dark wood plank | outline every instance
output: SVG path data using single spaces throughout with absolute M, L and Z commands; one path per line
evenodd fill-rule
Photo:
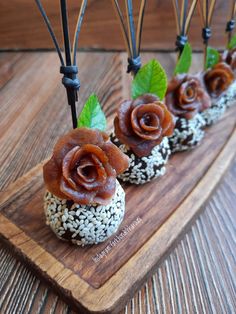
M 129 289 L 125 292 L 124 288 L 128 289 L 121 267 L 131 270 L 134 265 L 136 266 L 136 271 L 141 274 L 145 265 L 147 274 L 152 271 L 153 256 L 146 254 L 146 247 L 150 250 L 155 249 L 150 247 L 149 238 L 152 243 L 155 237 L 155 244 L 164 255 L 169 245 L 162 246 L 162 236 L 169 243 L 176 240 L 180 231 L 189 223 L 189 217 L 181 211 L 191 211 L 196 214 L 206 200 L 208 195 L 223 174 L 235 154 L 232 150 L 236 143 L 235 126 L 235 118 L 236 107 L 234 106 L 227 112 L 222 120 L 207 130 L 206 136 L 202 144 L 195 150 L 172 156 L 170 161 L 169 172 L 159 181 L 155 181 L 139 187 L 131 186 L 126 187 L 126 212 L 124 220 L 116 235 L 102 244 L 90 247 L 79 248 L 61 241 L 56 238 L 45 224 L 45 220 L 43 212 L 43 194 L 44 190 L 42 178 L 42 167 L 40 166 L 30 172 L 2 193 L 0 224 L 2 237 L 6 239 L 28 260 L 36 263 L 40 275 L 44 278 L 46 269 L 51 269 L 52 262 L 45 261 L 46 256 L 53 256 L 53 275 L 50 271 L 47 275 L 56 287 L 60 288 L 68 298 L 68 291 L 78 285 L 83 286 L 85 280 L 89 284 L 90 296 L 88 301 L 88 289 L 87 294 L 79 292 L 79 297 L 73 297 L 78 306 L 101 313 L 109 311 L 115 312 L 116 308 L 121 307 L 121 300 L 127 299 L 130 293 Z M 101 254 L 115 237 L 122 233 L 124 229 L 134 225 L 126 235 L 105 257 L 95 261 L 96 256 Z M 108 304 L 103 302 L 99 305 L 89 303 L 92 299 L 110 293 L 106 286 L 118 284 L 123 287 L 122 292 L 114 288 Z M 129 287 L 137 289 L 143 277 L 129 276 Z M 132 261 L 137 256 L 142 259 L 137 265 Z M 174 232 L 173 224 L 182 226 Z M 208 187 L 204 197 L 201 189 Z M 156 256 L 155 265 L 161 256 Z M 66 286 L 71 287 L 66 289 L 62 282 L 66 282 Z M 216 139 L 215 134 L 222 134 Z M 160 229 L 161 237 L 157 236 Z M 171 236 L 169 233 L 171 225 Z
M 224 187 L 217 190 L 207 208 L 208 215 L 202 215 L 201 222 L 198 226 L 198 233 L 192 229 L 182 242 L 157 271 L 155 275 L 131 301 L 126 308 L 126 313 L 135 313 L 141 310 L 148 313 L 149 308 L 166 312 L 167 308 L 173 312 L 176 307 L 184 312 L 188 309 L 193 309 L 200 312 L 222 312 L 226 309 L 230 312 L 234 307 L 236 293 L 235 284 L 235 260 L 234 256 L 235 246 L 235 203 L 233 192 L 236 174 L 232 169 L 224 183 Z M 18 305 L 22 313 L 36 312 L 47 313 L 50 309 L 51 313 L 63 313 L 70 312 L 69 308 L 64 304 L 42 284 L 37 279 L 31 287 L 31 277 L 23 270 L 25 266 L 19 269 L 19 282 L 28 282 L 27 289 L 23 295 L 14 290 L 20 289 L 16 282 L 15 277 L 11 277 L 16 265 L 13 257 L 2 248 L 0 254 L 1 272 L 0 270 L 1 285 L 0 304 L 8 304 L 5 313 L 16 313 Z M 55 114 L 49 115 L 47 112 L 52 97 L 45 101 L 44 115 L 40 110 L 34 115 L 26 115 L 24 119 L 17 119 L 20 125 L 19 132 L 24 136 L 26 129 L 21 124 L 29 125 L 31 131 L 19 147 L 15 142 L 5 141 L 4 149 L 8 144 L 11 154 L 6 157 L 12 159 L 11 167 L 5 167 L 1 177 L 7 176 L 4 182 L 5 190 L 7 185 L 48 155 L 59 133 L 64 132 L 70 127 L 70 120 L 68 115 L 66 126 L 63 118 L 58 122 L 56 129 L 50 126 L 47 130 L 45 136 L 51 140 L 44 146 L 45 155 L 35 150 L 30 151 L 30 147 L 38 147 L 37 137 L 42 130 L 38 128 L 34 133 L 34 128 L 44 122 L 44 116 L 47 115 L 48 123 L 55 118 Z M 31 54 L 24 55 L 22 60 L 12 54 L 1 54 L 1 60 L 8 60 L 9 66 L 13 71 L 7 78 L 2 91 L 7 88 L 8 92 L 5 96 L 4 101 L 5 107 L 1 104 L 1 116 L 4 116 L 8 108 L 8 112 L 22 106 L 17 97 L 9 107 L 7 105 L 11 99 L 14 89 L 18 82 L 14 77 L 22 68 L 22 61 Z M 172 72 L 174 57 L 167 55 L 158 55 L 159 59 L 166 65 L 169 74 Z M 24 99 L 24 112 L 30 111 L 31 99 Z M 95 81 L 95 89 L 102 97 L 105 93 Z M 119 63 L 127 58 L 124 56 L 112 58 L 111 64 L 115 59 Z M 194 68 L 199 68 L 198 57 L 194 61 Z M 53 76 L 56 83 L 57 72 L 47 73 Z M 117 80 L 127 81 L 128 76 L 122 76 Z M 122 94 L 127 95 L 128 89 L 122 90 Z M 84 79 L 88 78 L 86 71 L 84 71 Z M 65 96 L 63 89 L 60 98 Z M 94 58 L 89 53 L 87 58 Z M 14 66 L 11 65 L 11 57 L 13 61 Z M 35 106 L 40 106 L 39 100 Z M 2 73 L 9 73 L 5 69 Z M 207 227 L 211 231 L 206 233 Z M 18 96 L 22 95 L 19 89 Z M 29 162 L 23 162 L 25 158 Z M 216 297 L 220 298 L 216 303 Z M 145 59 L 152 55 L 148 54 Z M 15 112 L 21 113 L 20 109 Z M 120 99 L 119 92 L 116 93 Z M 32 62 L 32 57 L 28 59 Z M 58 91 L 62 88 L 58 86 Z M 1 140 L 5 139 L 4 135 Z
M 137 223 L 137 229 L 133 230 L 124 241 L 119 242 L 118 248 L 114 248 L 107 256 L 97 263 L 93 260 L 109 245 L 110 241 L 107 241 L 103 244 L 87 248 L 80 249 L 58 240 L 44 223 L 43 204 L 42 200 L 44 191 L 42 176 L 40 172 L 34 177 L 29 178 L 27 183 L 16 192 L 19 198 L 15 195 L 6 202 L 1 210 L 4 215 L 18 226 L 27 234 L 64 265 L 85 280 L 92 286 L 97 288 L 102 286 L 146 241 L 166 220 L 175 210 L 189 194 L 204 175 L 216 157 L 220 152 L 234 129 L 236 108 L 232 108 L 221 121 L 209 129 L 202 145 L 193 151 L 175 155 L 171 157 L 170 163 L 167 168 L 167 174 L 161 180 L 157 180 L 145 185 L 139 186 L 130 185 L 125 187 L 126 193 L 126 212 L 124 220 L 117 235 L 125 228 Z M 215 135 L 221 133 L 220 137 L 216 142 Z M 168 194 L 168 198 L 163 196 Z M 43 171 L 40 167 L 39 171 Z
M 7 49 L 52 48 L 53 46 L 34 1 L 29 0 L 21 1 L 14 0 L 10 1 L 1 1 L 0 6 L 1 17 L 0 22 L 0 48 Z M 123 39 L 112 7 L 111 1 L 103 0 L 96 1 L 90 0 L 85 17 L 80 40 L 80 47 L 86 48 L 107 49 L 124 49 Z M 176 34 L 175 21 L 173 11 L 172 2 L 163 0 L 148 0 L 147 5 L 146 14 L 144 23 L 143 42 L 142 48 L 147 49 L 174 49 L 175 38 Z M 213 36 L 211 42 L 212 46 L 223 47 L 225 42 L 225 27 L 229 12 L 229 1 L 218 0 L 216 4 L 216 8 L 213 20 Z M 58 38 L 61 39 L 61 33 L 58 1 L 52 0 L 50 1 L 42 1 L 47 11 Z M 196 49 L 202 48 L 201 29 L 199 17 L 197 11 L 196 12 L 191 26 L 190 39 Z M 70 21 L 70 26 L 71 34 L 75 23 L 80 1 L 70 0 L 68 5 Z M 134 7 L 135 21 L 137 19 L 140 0 L 134 0 Z

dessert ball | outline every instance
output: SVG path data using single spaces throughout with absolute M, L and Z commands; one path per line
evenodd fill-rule
M 167 164 L 171 152 L 170 149 L 168 139 L 167 137 L 163 138 L 162 142 L 154 147 L 151 152 L 148 156 L 139 157 L 135 154 L 133 152 L 129 147 L 122 143 L 116 138 L 114 134 L 111 135 L 111 141 L 125 154 L 129 157 L 129 168 L 117 177 L 121 180 L 125 182 L 129 182 L 133 184 L 143 184 L 148 182 L 154 179 L 164 175 L 166 171 L 165 165 Z
M 207 109 L 201 113 L 204 119 L 207 127 L 220 119 L 223 115 L 227 108 L 233 104 L 235 100 L 236 93 L 235 89 L 236 85 L 234 81 L 234 74 L 230 66 L 224 62 L 217 63 L 212 69 L 207 70 L 203 77 L 203 79 L 206 89 L 211 97 L 212 103 L 211 107 Z
M 200 113 L 203 112 L 209 108 L 211 104 L 211 100 L 202 83 L 200 74 L 196 75 L 181 74 L 176 76 L 169 82 L 165 102 L 168 108 L 176 118 L 175 128 L 173 134 L 169 139 L 170 148 L 172 152 L 184 151 L 193 148 L 199 144 L 204 135 L 203 127 L 205 126 L 205 122 Z
M 170 152 L 167 137 L 173 133 L 174 124 L 173 117 L 166 107 L 155 95 L 149 94 L 145 94 L 133 100 L 125 101 L 119 106 L 114 122 L 114 134 L 111 135 L 111 141 L 125 154 L 129 157 L 129 168 L 117 177 L 121 180 L 135 184 L 143 184 L 157 177 L 164 175 L 165 171 L 165 165 L 167 162 Z
M 231 107 L 231 106 L 236 104 L 236 79 L 229 87 L 226 92 L 224 96 L 225 102 L 226 109 L 227 108 Z
M 211 108 L 208 109 L 201 113 L 202 118 L 204 119 L 206 127 L 207 126 L 209 126 L 213 124 L 219 120 L 222 117 L 226 110 L 226 99 L 224 95 L 222 95 L 222 96 L 212 102 L 212 104 Z
M 225 102 L 226 108 L 232 107 L 231 106 L 236 104 L 236 79 L 229 87 L 226 93 L 225 98 Z
M 205 121 L 202 116 L 198 112 L 193 118 L 189 120 L 184 118 L 179 118 L 177 119 L 173 135 L 169 138 L 169 144 L 171 152 L 177 152 L 184 151 L 195 148 L 201 141 L 203 138 L 205 133 L 203 129 L 205 125 Z
M 49 225 L 58 238 L 68 241 L 81 246 L 99 243 L 104 241 L 117 231 L 123 219 L 125 210 L 125 192 L 117 180 L 116 182 L 116 191 L 109 204 L 105 205 L 91 204 L 93 205 L 81 205 L 73 201 L 59 198 L 48 191 L 45 194 L 44 201 L 44 209 L 46 217 L 46 224 Z
M 47 192 L 45 196 L 45 211 L 47 224 L 49 225 L 59 238 L 67 240 L 78 245 L 95 244 L 104 241 L 116 231 L 122 221 L 124 213 L 124 208 L 125 194 L 116 178 L 120 174 L 128 167 L 129 162 L 128 157 L 121 152 L 113 143 L 109 141 L 109 137 L 103 132 L 86 128 L 79 128 L 71 131 L 67 134 L 60 138 L 54 148 L 52 158 L 43 166 L 44 180 Z

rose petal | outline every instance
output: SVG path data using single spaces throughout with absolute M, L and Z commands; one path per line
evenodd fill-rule
M 96 166 L 95 166 L 93 161 L 87 155 L 86 157 L 88 158 L 83 158 L 81 159 L 78 167 L 77 168 L 77 172 L 78 176 L 82 178 L 82 180 L 89 183 L 94 182 L 97 178 L 98 174 L 97 173 Z
M 104 205 L 108 205 L 111 200 L 111 199 L 115 192 L 116 188 L 116 178 L 114 177 L 108 177 L 106 183 L 98 192 L 94 198 L 94 202 Z
M 96 190 L 103 185 L 106 181 L 107 175 L 103 165 L 96 157 L 91 155 L 92 158 L 93 156 L 92 167 L 94 172 L 93 176 L 93 180 L 91 180 L 91 175 L 88 179 L 85 175 L 81 174 L 80 173 L 80 169 L 77 168 L 77 170 L 76 175 L 74 172 L 73 178 L 77 185 L 81 185 L 84 188 L 90 191 L 91 190 Z
M 60 189 L 60 179 L 62 174 L 60 168 L 58 168 L 57 164 L 54 159 L 53 156 L 43 167 L 43 175 L 46 188 L 53 194 L 60 198 L 64 199 L 67 197 L 66 196 Z
M 175 123 L 172 115 L 167 108 L 164 103 L 160 103 L 160 107 L 161 106 L 163 107 L 164 115 L 164 119 L 162 123 L 162 130 L 163 128 L 162 135 L 165 136 L 171 136 L 173 133 Z
M 76 186 L 79 185 L 89 190 L 94 190 L 101 186 L 105 183 L 107 176 L 104 166 L 108 163 L 108 158 L 101 148 L 97 146 L 90 144 L 86 144 L 81 148 L 75 147 L 69 152 L 68 152 L 63 161 L 62 169 L 64 178 L 70 186 L 74 189 L 76 189 Z M 93 181 L 93 182 L 85 180 L 85 176 L 80 176 L 80 172 L 77 171 L 77 169 L 80 165 L 80 160 L 86 156 L 87 154 L 92 161 L 93 159 L 94 167 L 96 168 L 97 174 L 96 180 Z
M 117 117 L 119 122 L 119 126 L 121 130 L 122 128 L 123 133 L 127 135 L 128 137 L 131 133 L 132 135 L 132 129 L 130 126 L 131 110 L 131 106 L 130 106 L 132 102 L 130 101 L 126 101 L 122 103 L 118 109 L 117 113 Z
M 160 125 L 160 121 L 158 117 L 153 113 L 146 113 L 139 121 L 139 122 L 141 129 L 145 130 L 150 132 L 156 130 Z
M 223 62 L 219 62 L 221 63 L 216 64 L 213 68 L 207 71 L 204 77 L 204 81 L 206 85 L 208 91 L 212 98 L 213 97 L 217 97 L 221 95 L 229 86 L 233 81 L 234 79 L 234 74 L 232 70 L 229 65 Z
M 135 108 L 132 112 L 131 117 L 131 121 L 133 129 L 133 130 L 140 138 L 148 140 L 154 140 L 158 139 L 162 131 L 161 123 L 164 117 L 164 113 L 162 107 L 158 105 L 158 101 L 154 103 L 150 104 L 145 104 L 135 107 Z M 145 129 L 144 130 L 142 129 L 140 124 L 139 123 L 139 119 L 145 114 L 149 114 L 147 113 L 152 113 L 156 115 L 158 118 L 159 123 L 158 123 L 157 127 L 153 131 L 149 132 Z
M 182 83 L 186 80 L 186 74 L 179 74 L 181 75 L 177 75 L 172 78 L 168 83 L 167 91 L 166 94 L 172 93 L 177 90 Z
M 186 110 L 182 110 L 184 109 L 176 106 L 178 106 L 175 94 L 174 92 L 171 92 L 167 94 L 165 98 L 165 103 L 168 108 L 169 111 L 175 116 L 181 116 L 185 114 L 186 112 Z
M 205 110 L 211 106 L 211 99 L 209 95 L 207 93 L 203 92 L 202 91 L 202 95 L 200 97 L 202 101 L 202 105 L 200 109 L 200 113 L 201 112 Z
M 158 98 L 156 95 L 150 94 L 146 94 L 144 95 L 143 95 L 135 99 L 132 103 L 132 109 L 134 109 L 134 108 L 143 104 L 149 104 L 154 103 L 160 100 Z
M 197 91 L 199 87 L 200 84 L 195 81 L 197 80 L 192 79 L 183 83 L 182 83 L 178 90 L 177 95 L 178 93 L 179 106 L 185 110 L 195 110 L 195 105 L 194 105 L 198 95 Z M 188 96 L 188 91 L 189 89 L 192 93 L 192 95 L 190 96 Z
M 105 133 L 95 129 L 82 128 L 78 128 L 72 130 L 65 135 L 60 138 L 56 144 L 54 148 L 53 154 L 58 165 L 61 165 L 63 159 L 68 152 L 76 146 L 82 146 L 86 144 L 91 144 L 101 146 L 104 142 L 104 138 L 107 139 L 107 135 Z
M 133 131 L 133 135 L 131 136 L 126 136 L 122 131 L 120 128 L 119 123 L 117 117 L 114 120 L 114 130 L 117 138 L 123 143 L 129 146 L 129 147 L 137 145 L 140 143 L 140 139 Z M 143 139 L 142 141 L 144 141 Z
M 132 147 L 132 151 L 139 157 L 141 157 L 148 156 L 151 152 L 154 147 L 161 143 L 161 142 L 163 138 L 161 135 L 158 140 L 154 141 L 147 141 L 143 142 L 136 146 L 134 146 Z
M 94 198 L 96 194 L 96 191 L 89 191 L 80 186 L 77 186 L 77 190 L 75 190 L 69 186 L 67 182 L 65 181 L 63 177 L 61 178 L 60 187 L 61 191 L 66 195 L 66 199 L 70 199 L 79 204 L 84 205 L 90 204 L 94 202 Z
M 76 184 L 73 180 L 71 174 L 71 172 L 74 166 L 75 166 L 74 163 L 76 162 L 74 157 L 76 154 L 76 152 L 80 152 L 80 147 L 78 146 L 76 146 L 67 153 L 63 160 L 62 165 L 62 174 L 64 178 L 71 187 L 71 188 L 76 189 Z
M 119 148 L 109 141 L 104 144 L 102 148 L 105 152 L 109 160 L 109 163 L 113 168 L 116 172 L 117 175 L 122 173 L 128 168 L 129 164 L 129 157 L 124 154 L 123 154 Z

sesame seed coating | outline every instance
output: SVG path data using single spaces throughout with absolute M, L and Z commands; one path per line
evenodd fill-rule
M 130 161 L 130 164 L 128 169 L 120 175 L 117 178 L 125 182 L 129 182 L 133 184 L 144 184 L 154 179 L 164 175 L 166 171 L 166 167 L 165 166 L 171 153 L 170 150 L 167 137 L 164 137 L 161 143 L 153 148 L 150 155 L 143 157 L 139 157 L 132 152 L 127 146 L 123 144 L 116 138 L 114 134 L 111 134 L 111 140 L 114 144 L 118 146 L 120 150 L 128 156 Z
M 125 211 L 125 192 L 117 180 L 116 183 L 116 190 L 111 202 L 107 205 L 99 205 L 95 204 L 89 205 L 80 205 L 72 201 L 58 198 L 47 190 L 44 197 L 44 208 L 46 219 L 46 224 L 49 225 L 58 238 L 69 241 L 77 245 L 85 245 L 96 244 L 104 241 L 117 231 L 123 219 Z

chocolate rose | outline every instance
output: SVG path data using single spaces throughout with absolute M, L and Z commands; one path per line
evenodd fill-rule
M 137 156 L 141 157 L 149 155 L 152 149 L 162 141 L 163 137 L 172 135 L 174 126 L 173 117 L 164 104 L 158 100 L 156 96 L 149 94 L 145 94 L 132 101 L 125 101 L 119 106 L 116 117 L 114 121 L 115 132 L 116 136 L 122 143 L 127 145 Z
M 223 53 L 221 58 L 223 62 L 227 63 L 231 68 L 233 71 L 236 70 L 236 48 L 233 49 L 224 51 L 224 53 Z
M 84 204 L 98 203 L 103 205 L 108 204 L 114 193 L 116 188 L 116 176 L 124 171 L 128 166 L 128 159 L 115 145 L 108 141 L 108 137 L 105 133 L 95 130 L 84 128 L 79 128 L 71 131 L 60 138 L 54 148 L 53 155 L 49 161 L 44 165 L 43 170 L 45 184 L 47 189 L 59 198 L 72 200 L 77 203 Z
M 223 62 L 219 62 L 221 63 L 216 64 L 213 68 L 208 70 L 205 74 L 204 77 L 204 81 L 207 89 L 211 97 L 217 97 L 221 95 L 230 85 L 233 81 L 234 79 L 234 75 L 232 70 L 230 66 Z
M 169 82 L 165 100 L 166 105 L 170 111 L 174 116 L 181 117 L 187 119 L 191 119 L 199 112 L 201 112 L 207 108 L 211 106 L 211 100 L 209 96 L 202 85 L 200 80 L 195 76 L 183 74 L 176 76 Z

